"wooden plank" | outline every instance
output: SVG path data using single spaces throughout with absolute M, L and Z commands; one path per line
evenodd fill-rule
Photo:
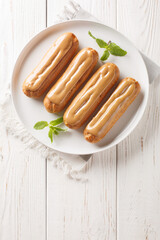
M 72 180 L 63 175 L 61 171 L 54 168 L 52 161 L 47 162 L 47 201 L 48 205 L 47 216 L 48 228 L 47 230 L 48 240 L 55 239 L 61 240 L 62 239 L 72 240 L 79 239 L 99 239 L 106 240 L 104 239 L 116 240 L 116 147 L 102 153 L 95 154 L 93 158 L 88 164 L 85 174 L 89 182 L 83 183 Z M 81 0 L 77 2 L 83 7 L 105 23 L 113 27 L 116 27 L 116 9 L 115 7 L 116 1 L 110 1 L 100 0 L 97 5 L 95 1 L 87 0 Z M 66 1 L 62 0 L 56 1 L 48 0 L 48 12 L 47 19 L 48 25 L 52 25 L 56 17 L 56 15 L 64 5 Z
M 4 129 L 3 125 L 1 122 L 0 137 L 0 151 L 1 155 L 0 166 L 0 240 L 12 239 L 15 240 L 19 239 L 23 240 L 34 239 L 45 240 L 45 190 L 46 177 L 45 174 L 45 160 L 38 154 L 32 150 L 26 150 L 21 142 L 10 136 L 7 133 Z M 1 94 L 3 93 L 8 81 L 10 81 L 10 77 L 12 72 L 13 64 L 20 51 L 31 37 L 45 27 L 46 15 L 45 9 L 46 5 L 45 0 L 37 1 L 28 0 L 24 1 L 18 0 L 16 1 L 0 1 L 0 8 L 1 12 L 0 19 L 1 23 L 0 28 L 1 33 L 0 38 L 1 45 L 0 50 L 0 84 Z
M 87 11 L 94 16 L 100 21 L 101 21 L 105 24 L 114 28 L 116 28 L 116 0 L 106 0 L 108 1 L 103 0 L 99 0 L 97 4 L 96 1 L 86 0 L 88 1 L 82 0 L 77 1 L 77 2 L 83 9 Z M 57 14 L 59 14 L 63 9 L 67 2 L 65 0 L 61 0 L 55 1 L 48 0 L 48 9 L 47 7 L 48 16 L 47 18 L 48 26 L 52 25 L 56 19 Z
M 160 150 L 159 146 L 160 138 L 160 122 L 159 118 L 160 114 L 160 97 L 159 99 L 160 85 L 158 80 L 151 85 L 150 86 L 150 91 L 148 105 L 142 120 L 132 134 L 118 146 L 117 193 L 117 221 L 118 219 L 117 228 L 118 230 L 117 239 L 128 239 L 132 240 L 139 239 L 143 239 L 147 240 L 152 239 L 156 240 L 160 239 L 160 173 L 160 160 L 159 162 Z M 160 23 L 160 6 L 159 1 L 154 1 L 148 0 L 144 1 L 134 0 L 136 1 L 118 0 L 117 14 L 118 26 L 118 30 L 122 32 L 142 51 L 160 64 L 160 45 L 159 41 L 160 37 L 159 27 Z
M 116 239 L 116 180 L 115 173 L 116 169 L 115 154 L 115 149 L 108 151 L 106 151 L 100 154 L 95 154 L 93 160 L 89 162 L 85 174 L 89 181 L 85 183 L 74 181 L 63 175 L 61 171 L 54 168 L 52 162 L 48 162 L 47 187 L 48 192 L 47 196 L 48 208 L 48 216 L 47 220 L 48 224 L 48 240 L 53 239 L 72 239 L 70 240 L 79 239 Z

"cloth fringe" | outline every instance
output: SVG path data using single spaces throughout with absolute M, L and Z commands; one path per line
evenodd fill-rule
M 87 180 L 82 172 L 83 171 L 84 171 L 85 166 L 79 170 L 78 171 L 73 169 L 71 165 L 72 164 L 67 163 L 62 157 L 60 157 L 58 153 L 53 150 L 42 144 L 31 135 L 23 126 L 19 121 L 16 116 L 15 112 L 12 105 L 10 88 L 8 85 L 7 91 L 6 89 L 5 93 L 1 99 L 0 104 L 0 119 L 1 123 L 5 126 L 7 133 L 13 136 L 21 141 L 25 145 L 25 149 L 33 149 L 39 152 L 43 157 L 49 161 L 53 161 L 53 165 L 57 168 L 63 171 L 64 174 L 73 179 L 83 182 Z M 2 153 L 0 153 L 0 159 L 3 159 Z

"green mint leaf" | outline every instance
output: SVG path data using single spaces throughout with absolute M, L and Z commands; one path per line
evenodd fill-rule
M 101 58 L 102 62 L 103 61 L 107 60 L 110 54 L 117 56 L 125 56 L 127 53 L 128 52 L 124 50 L 116 44 L 110 41 L 107 43 L 101 39 L 97 38 L 94 36 L 92 34 L 89 30 L 88 33 L 93 39 L 95 39 L 100 48 L 105 48 L 106 50 L 104 52 L 102 57 Z
M 93 36 L 91 32 L 89 30 L 88 33 L 93 39 L 95 39 L 100 48 L 106 48 L 108 46 L 106 42 L 101 39 L 99 39 Z
M 48 134 L 49 139 L 50 138 L 52 144 L 53 140 L 53 132 L 51 128 L 50 127 Z
M 48 127 L 48 122 L 44 121 L 41 121 L 37 122 L 34 126 L 34 127 L 36 130 L 40 130 L 46 127 L 47 125 Z
M 102 40 L 97 38 L 96 41 L 100 48 L 106 48 L 108 46 L 106 42 Z
M 49 124 L 53 126 L 55 126 L 61 124 L 63 121 L 63 117 L 59 117 L 61 118 L 57 118 L 57 119 L 50 122 Z
M 105 50 L 101 58 L 99 58 L 103 61 L 107 60 L 110 54 L 108 50 Z
M 65 128 L 65 129 L 59 127 L 51 126 L 49 127 L 53 130 L 51 131 L 55 131 L 55 130 L 60 132 L 64 131 L 62 132 L 66 132 L 68 129 Z
M 108 49 L 112 55 L 119 56 L 125 56 L 127 53 L 128 52 L 122 49 L 116 44 L 112 42 L 111 42 L 108 47 Z
M 59 133 L 56 129 L 52 129 L 53 134 L 55 135 L 59 135 Z
M 68 129 L 65 128 L 65 129 L 58 127 L 54 127 L 55 130 L 60 131 L 66 132 Z
M 96 36 L 95 38 L 89 30 L 88 33 L 93 39 L 96 39 Z
M 37 122 L 34 126 L 35 129 L 38 130 L 42 129 L 48 126 L 49 127 L 48 136 L 50 139 L 52 144 L 53 140 L 53 134 L 55 135 L 59 135 L 60 132 L 64 132 L 68 130 L 66 129 L 65 129 L 58 127 L 54 127 L 56 126 L 62 123 L 63 123 L 63 117 L 61 117 L 57 118 L 58 119 L 51 121 L 48 125 L 48 122 L 47 121 L 43 121 Z

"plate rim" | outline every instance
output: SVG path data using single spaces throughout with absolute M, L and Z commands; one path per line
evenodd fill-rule
M 12 101 L 16 114 L 18 118 L 21 123 L 25 128 L 32 136 L 34 138 L 40 143 L 49 148 L 55 151 L 73 155 L 88 155 L 104 151 L 111 148 L 115 146 L 121 142 L 132 133 L 132 131 L 136 128 L 143 116 L 148 102 L 149 90 L 149 77 L 147 68 L 143 58 L 139 50 L 138 49 L 127 37 L 117 30 L 109 26 L 95 20 L 72 19 L 71 19 L 69 20 L 63 21 L 59 23 L 52 24 L 52 25 L 48 27 L 43 29 L 37 33 L 32 36 L 27 42 L 23 48 L 19 51 L 18 56 L 15 61 L 11 77 L 11 97 Z M 93 24 L 94 23 L 110 29 L 113 31 L 117 32 L 119 34 L 124 38 L 136 49 L 138 54 L 143 62 L 146 73 L 146 75 L 147 79 L 145 79 L 147 83 L 147 91 L 145 91 L 145 94 L 146 98 L 144 103 L 144 107 L 138 116 L 138 120 L 137 118 L 135 125 L 134 123 L 131 129 L 130 129 L 118 139 L 116 141 L 116 139 L 108 145 L 102 147 L 98 149 L 96 149 L 89 153 L 80 153 L 82 152 L 73 153 L 65 151 L 61 151 L 51 147 L 44 143 L 40 141 L 37 137 L 33 136 L 32 132 L 30 130 L 26 125 L 21 119 L 18 113 L 14 99 L 13 95 L 14 90 L 13 89 L 14 76 L 17 68 L 19 64 L 19 61 L 23 54 L 32 42 L 42 34 L 45 32 L 50 30 L 56 26 L 58 26 L 63 25 L 68 23 L 72 23 L 77 22 L 89 23 Z

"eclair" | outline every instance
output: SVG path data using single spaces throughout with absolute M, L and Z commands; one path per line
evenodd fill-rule
M 64 115 L 63 119 L 65 124 L 70 128 L 77 129 L 81 127 L 95 110 L 105 96 L 113 86 L 118 80 L 119 76 L 120 73 L 118 68 L 115 64 L 111 63 L 106 63 L 99 68 L 86 84 L 84 87 L 78 94 L 74 99 L 65 112 Z
M 29 97 L 37 98 L 41 96 L 47 89 L 55 80 L 58 75 L 65 66 L 70 60 L 77 50 L 79 45 L 79 43 L 77 37 L 72 33 L 68 32 L 63 34 L 54 42 L 50 48 L 46 53 L 40 62 L 29 75 L 25 80 L 22 87 L 24 94 L 25 94 Z
M 84 131 L 84 136 L 86 140 L 92 143 L 95 143 L 101 140 L 108 132 L 114 125 L 118 120 L 124 113 L 134 100 L 139 93 L 141 88 L 138 82 L 132 78 L 124 78 L 120 83 L 116 89 L 110 97 L 102 107 L 93 119 L 89 122 Z
M 45 98 L 44 99 L 44 105 L 48 112 L 54 113 L 55 112 L 59 112 L 63 110 L 67 104 L 74 94 L 84 82 L 88 77 L 91 72 L 95 66 L 98 60 L 98 54 L 94 49 L 90 48 L 84 48 L 76 55 L 66 70 L 56 83 L 53 86 L 47 94 Z

